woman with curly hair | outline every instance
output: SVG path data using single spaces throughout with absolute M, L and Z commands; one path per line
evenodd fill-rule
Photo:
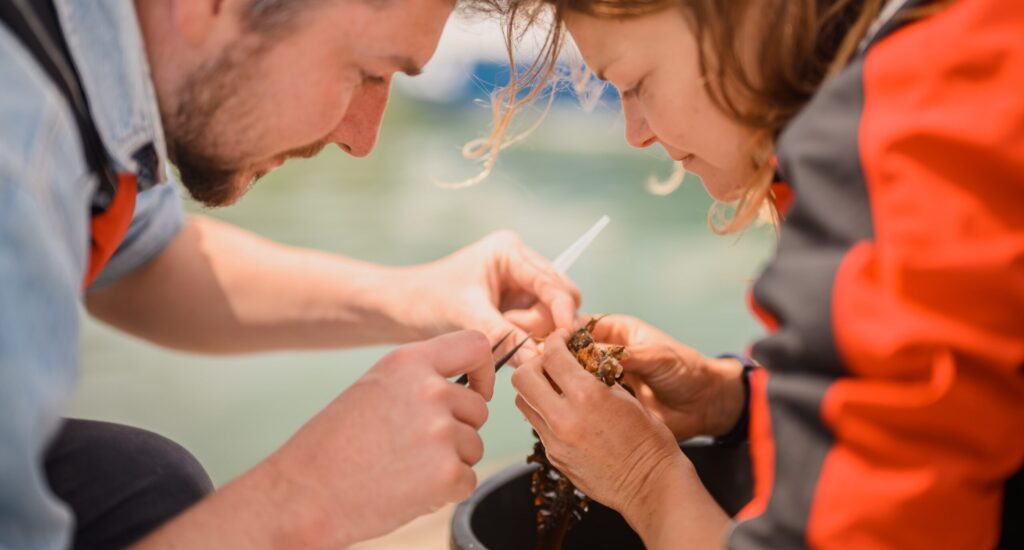
M 548 337 L 543 355 L 520 367 L 513 377 L 519 407 L 542 439 L 551 461 L 587 494 L 621 512 L 650 548 L 708 547 L 753 548 L 978 548 L 1020 544 L 1019 492 L 1024 445 L 1024 3 L 1001 0 L 920 1 L 903 0 L 477 0 L 476 7 L 497 10 L 506 17 L 507 33 L 542 26 L 548 38 L 540 58 L 499 97 L 494 134 L 475 153 L 493 156 L 500 149 L 510 118 L 551 76 L 566 32 L 573 38 L 590 70 L 620 90 L 628 143 L 641 148 L 659 144 L 729 210 L 713 209 L 710 222 L 718 232 L 739 231 L 765 210 L 779 223 L 779 248 L 752 288 L 751 303 L 769 332 L 744 356 L 708 359 L 639 320 L 614 315 L 597 324 L 597 340 L 628 346 L 632 356 L 623 364 L 637 399 L 618 387 L 607 388 L 579 367 L 565 346 L 564 331 Z M 755 478 L 754 499 L 733 519 L 708 496 L 676 442 L 702 433 L 735 442 L 750 437 Z

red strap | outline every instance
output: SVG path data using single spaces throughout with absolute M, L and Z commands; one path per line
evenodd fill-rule
M 137 193 L 136 178 L 134 174 L 126 173 L 119 176 L 118 188 L 112 202 L 106 211 L 91 218 L 91 248 L 88 268 L 83 283 L 83 288 L 88 288 L 93 282 L 111 258 L 125 237 L 134 213 Z

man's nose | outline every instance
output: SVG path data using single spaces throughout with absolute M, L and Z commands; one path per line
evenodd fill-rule
M 637 105 L 635 100 L 627 100 L 622 102 L 625 125 L 626 140 L 631 146 L 639 148 L 644 148 L 654 144 L 657 140 L 656 136 L 647 124 L 646 118 L 641 107 Z
M 364 83 L 355 92 L 342 120 L 329 137 L 330 141 L 334 142 L 346 152 L 355 157 L 363 157 L 369 154 L 373 149 L 377 140 L 383 115 L 387 105 L 391 82 L 390 78 L 384 83 Z

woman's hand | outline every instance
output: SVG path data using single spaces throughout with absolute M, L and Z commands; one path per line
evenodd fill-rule
M 621 511 L 630 507 L 632 498 L 655 488 L 651 486 L 673 469 L 685 469 L 688 463 L 668 429 L 625 390 L 618 386 L 609 387 L 582 368 L 566 347 L 567 332 L 559 330 L 546 339 L 543 354 L 521 365 L 512 376 L 513 386 L 520 392 L 515 402 L 542 439 L 550 461 L 588 495 L 609 506 Z
M 598 322 L 593 330 L 594 341 L 627 346 L 629 356 L 622 361 L 625 373 L 624 381 L 636 391 L 637 397 L 649 411 L 662 420 L 679 442 L 697 435 L 723 436 L 734 427 L 742 410 L 744 395 L 742 380 L 742 367 L 738 361 L 731 359 L 709 359 L 653 327 L 633 317 L 621 315 L 609 315 Z
M 678 543 L 677 535 L 684 535 L 693 540 L 719 541 L 728 519 L 702 487 L 688 459 L 682 454 L 672 433 L 621 386 L 607 386 L 582 368 L 566 347 L 567 333 L 559 329 L 546 340 L 542 355 L 523 363 L 512 376 L 512 383 L 519 392 L 515 402 L 538 434 L 552 463 L 588 496 L 620 512 L 651 548 L 668 547 Z

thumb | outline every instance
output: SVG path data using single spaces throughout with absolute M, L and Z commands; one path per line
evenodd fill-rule
M 493 345 L 504 338 L 500 345 L 492 349 L 492 356 L 495 361 L 504 356 L 524 340 L 528 340 L 510 359 L 506 365 L 516 367 L 529 359 L 540 354 L 537 344 L 532 340 L 531 335 L 537 335 L 529 328 L 514 322 L 496 312 L 493 316 L 488 316 L 483 323 L 484 327 L 483 331 Z
M 404 346 L 412 350 L 413 355 L 421 358 L 431 365 L 437 373 L 446 378 L 466 374 L 471 387 L 489 401 L 492 397 L 495 377 L 488 341 L 483 332 L 464 330 L 441 335 L 429 340 Z
M 504 319 L 526 332 L 530 333 L 535 337 L 543 338 L 555 330 L 556 326 L 548 308 L 536 305 L 528 309 L 520 309 L 505 311 L 503 315 Z
M 645 380 L 655 379 L 670 374 L 685 361 L 683 357 L 666 346 L 653 344 L 638 344 L 627 347 L 627 354 L 621 362 L 624 371 Z

